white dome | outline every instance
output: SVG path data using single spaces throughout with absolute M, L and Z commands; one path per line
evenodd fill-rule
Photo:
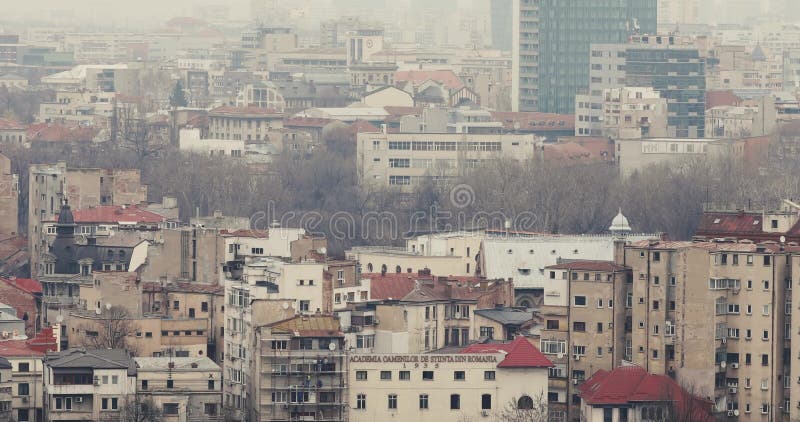
M 632 230 L 629 224 L 628 220 L 622 213 L 620 208 L 619 213 L 615 216 L 610 227 L 609 226 L 609 231 L 614 232 L 629 232 Z

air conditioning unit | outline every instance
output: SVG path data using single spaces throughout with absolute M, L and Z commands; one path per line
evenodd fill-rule
M 74 397 L 74 402 L 77 403 L 82 403 L 83 401 L 83 397 Z
M 722 338 L 721 340 L 721 344 L 726 344 L 727 342 L 727 338 Z
M 490 416 L 489 415 L 489 411 L 485 410 L 482 410 L 481 412 L 481 416 L 486 417 Z
M 573 357 L 575 361 L 579 361 L 581 357 L 582 356 L 578 354 L 574 354 L 576 355 L 573 355 Z
M 23 396 L 21 397 L 21 401 L 23 404 L 27 404 L 29 401 L 29 397 L 25 396 Z
M 732 387 L 730 388 L 729 389 L 729 393 L 732 394 L 736 394 L 738 390 L 737 387 Z
M 733 417 L 734 415 L 734 411 L 732 410 L 728 410 L 727 412 L 727 416 L 729 417 Z
M 734 362 L 734 363 L 731 364 L 731 368 L 733 369 L 737 369 L 739 368 L 739 364 Z
M 573 379 L 572 382 L 573 380 L 573 385 L 578 385 L 579 381 L 578 379 Z

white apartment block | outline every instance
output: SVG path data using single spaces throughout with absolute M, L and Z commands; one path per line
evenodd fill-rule
M 425 133 L 359 133 L 357 139 L 357 163 L 358 173 L 361 183 L 403 188 L 407 189 L 418 184 L 425 178 L 436 180 L 446 180 L 497 158 L 515 158 L 521 160 L 533 157 L 535 152 L 536 137 L 532 135 L 525 135 Z

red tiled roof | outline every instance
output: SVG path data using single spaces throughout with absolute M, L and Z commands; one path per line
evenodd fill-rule
M 29 142 L 90 142 L 97 136 L 100 130 L 96 128 L 80 126 L 76 124 L 63 124 L 41 123 L 36 123 L 28 127 L 27 132 L 27 137 Z
M 414 288 L 416 280 L 423 279 L 431 280 L 432 276 L 424 276 L 420 277 L 417 273 L 389 273 L 382 275 L 379 273 L 366 273 L 361 276 L 371 279 L 370 288 L 370 297 L 374 300 L 386 300 L 390 299 L 399 300 L 409 294 Z
M 464 86 L 463 82 L 460 79 L 452 70 L 413 70 L 409 71 L 399 71 L 395 73 L 395 82 L 412 82 L 414 86 L 418 86 L 428 80 L 431 80 L 442 84 L 450 89 L 459 89 Z
M 23 125 L 20 123 L 12 119 L 0 118 L 0 130 L 26 130 L 27 126 Z
M 376 127 L 367 121 L 361 120 L 357 120 L 348 127 L 348 131 L 353 134 L 364 133 L 375 133 L 381 131 Z
M 723 106 L 738 106 L 742 101 L 742 99 L 736 95 L 730 90 L 711 90 L 706 92 L 706 98 L 705 107 L 707 110 L 714 107 Z
M 591 405 L 619 405 L 637 402 L 659 402 L 670 401 L 674 402 L 679 412 L 684 411 L 691 412 L 690 420 L 699 422 L 712 421 L 711 410 L 711 404 L 683 390 L 670 376 L 650 374 L 639 366 L 620 366 L 611 371 L 599 370 L 587 380 L 579 386 L 580 396 L 587 403 Z
M 72 211 L 75 223 L 115 223 L 124 222 L 147 223 L 159 223 L 165 221 L 164 217 L 158 214 L 133 206 L 125 206 L 127 207 L 113 205 L 109 206 L 105 205 Z
M 329 315 L 301 315 L 266 325 L 274 332 L 289 334 L 295 337 L 342 337 L 339 320 Z
M 552 367 L 553 363 L 543 354 L 525 337 L 520 336 L 508 343 L 496 344 L 474 344 L 464 348 L 461 352 L 462 354 L 491 353 L 505 352 L 506 356 L 498 365 L 498 367 L 509 368 L 526 368 L 537 367 L 539 368 Z
M 530 132 L 534 131 L 538 132 L 549 131 L 574 131 L 575 123 L 575 119 L 574 115 L 566 115 L 550 113 L 528 112 L 503 112 L 493 111 L 491 114 L 493 119 L 502 123 L 505 130 L 512 131 Z
M 335 121 L 331 119 L 319 118 L 295 117 L 284 120 L 284 126 L 289 127 L 305 127 L 322 128 Z
M 743 212 L 704 212 L 695 234 L 697 235 L 712 235 L 716 237 L 726 237 L 736 235 L 746 235 L 759 234 L 763 233 L 762 227 L 763 213 Z
M 55 336 L 53 334 L 53 328 L 49 327 L 45 327 L 31 339 L 23 340 L 16 340 L 0 341 L 0 357 L 27 357 L 42 356 L 49 351 L 57 351 L 57 345 Z
M 32 294 L 42 293 L 42 285 L 37 281 L 32 279 L 26 278 L 22 278 L 10 279 L 0 278 L 0 280 L 8 284 L 13 285 L 20 289 Z
M 613 262 L 609 261 L 585 260 L 576 260 L 545 267 L 548 269 L 570 269 L 574 270 L 597 271 L 607 272 L 618 271 L 622 271 L 626 269 L 625 266 L 618 265 Z

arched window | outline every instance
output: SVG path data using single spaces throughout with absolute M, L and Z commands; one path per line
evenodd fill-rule
M 381 268 L 381 272 L 384 273 L 385 273 L 389 270 L 388 269 L 386 264 L 382 264 Z
M 370 263 L 368 263 L 367 266 L 367 270 L 370 274 L 373 270 L 373 265 Z
M 517 404 L 517 408 L 521 410 L 532 410 L 533 408 L 533 399 L 526 395 L 522 395 L 518 400 Z
M 114 252 L 112 250 L 108 250 L 107 253 L 107 258 L 109 259 L 113 259 L 114 255 Z
M 126 254 L 124 250 L 119 250 L 118 253 L 118 255 L 120 259 L 124 258 Z
M 398 265 L 397 267 L 396 265 L 395 272 L 399 274 L 400 273 L 402 272 L 402 268 Z

